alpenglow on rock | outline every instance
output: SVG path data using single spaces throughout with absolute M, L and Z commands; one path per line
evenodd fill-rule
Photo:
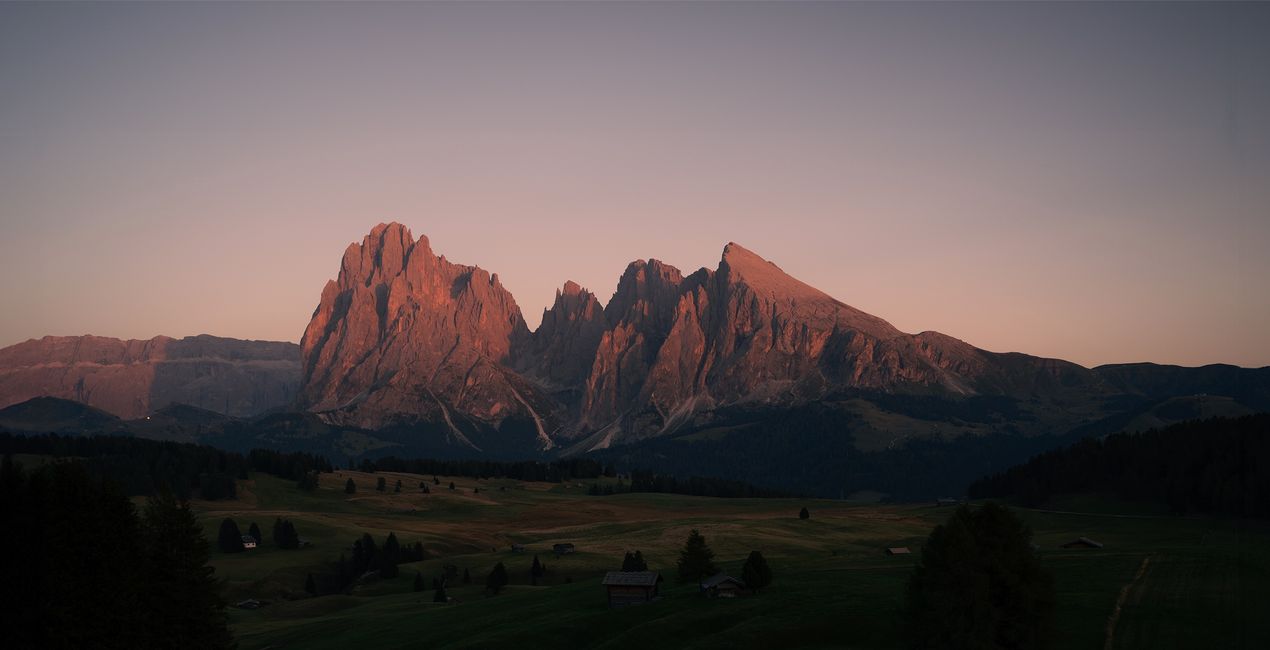
M 536 333 L 529 331 L 514 300 L 493 275 L 477 267 L 455 264 L 433 254 L 425 236 L 415 241 L 404 225 L 377 225 L 362 243 L 348 246 L 337 279 L 328 283 L 303 339 L 303 377 L 299 404 L 333 421 L 369 427 L 415 423 L 441 425 L 456 444 L 479 448 L 470 438 L 475 431 L 502 431 L 509 420 L 532 432 L 540 449 L 571 441 L 586 449 L 667 433 L 720 407 L 742 404 L 800 404 L 846 388 L 959 395 L 1060 393 L 1086 390 L 1102 383 L 1093 371 L 1063 361 L 987 352 L 933 331 L 911 336 L 790 276 L 775 265 L 733 242 L 726 246 L 717 269 L 700 269 L 688 275 L 656 259 L 631 262 L 606 306 L 574 282 L 565 283 Z

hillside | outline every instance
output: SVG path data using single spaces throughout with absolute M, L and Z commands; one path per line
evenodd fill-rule
M 263 473 L 242 484 L 240 501 L 198 504 L 206 532 L 212 540 L 223 517 L 233 517 L 244 530 L 251 521 L 267 531 L 275 517 L 286 517 L 313 546 L 290 552 L 271 547 L 234 555 L 215 554 L 212 560 L 232 602 L 253 596 L 271 603 L 255 611 L 231 609 L 232 629 L 244 649 L 272 647 L 413 647 L 423 640 L 434 648 L 567 646 L 580 648 L 689 647 L 899 647 L 894 615 L 915 559 L 883 555 L 884 546 L 907 545 L 916 552 L 933 525 L 945 519 L 950 509 L 929 506 L 879 507 L 826 501 L 717 499 L 668 495 L 586 496 L 586 482 L 559 485 L 441 476 L 437 487 L 430 476 L 342 471 L 322 475 L 320 487 L 310 495 Z M 1110 614 L 1120 601 L 1123 608 L 1114 629 L 1113 648 L 1149 648 L 1165 644 L 1255 649 L 1270 641 L 1270 633 L 1258 620 L 1270 600 L 1256 586 L 1270 577 L 1270 565 L 1256 549 L 1270 541 L 1270 531 L 1211 520 L 1020 512 L 1035 530 L 1043 562 L 1058 578 L 1058 648 L 1104 647 Z M 700 529 L 725 569 L 735 572 L 750 549 L 761 548 L 776 574 L 773 585 L 758 596 L 731 601 L 703 599 L 674 580 L 673 563 L 690 528 Z M 391 531 L 406 545 L 421 541 L 431 558 L 402 565 L 399 578 L 361 583 L 350 594 L 307 597 L 303 592 L 306 574 L 327 572 L 354 539 L 368 532 L 380 541 Z M 599 578 L 637 548 L 667 578 L 662 601 L 619 611 L 607 609 Z M 461 603 L 432 604 L 432 590 L 411 591 L 416 570 L 429 582 L 447 563 L 470 572 L 474 585 L 457 584 L 447 591 Z M 502 595 L 486 596 L 479 585 L 495 562 L 506 563 L 512 583 Z M 1079 536 L 1094 537 L 1106 545 L 1099 550 L 1063 550 L 1058 545 Z M 542 586 L 529 586 L 528 568 L 535 554 L 549 567 Z M 574 542 L 578 553 L 557 558 L 549 550 L 557 542 Z M 346 496 L 342 486 L 351 477 L 358 493 Z M 387 478 L 388 493 L 373 490 L 380 476 Z M 802 505 L 812 512 L 809 521 L 796 518 Z M 512 542 L 526 545 L 524 555 L 510 551 Z M 431 494 L 419 493 L 420 480 L 432 486 Z M 391 491 L 398 478 L 405 486 L 399 495 Z M 1148 570 L 1134 579 L 1148 557 Z

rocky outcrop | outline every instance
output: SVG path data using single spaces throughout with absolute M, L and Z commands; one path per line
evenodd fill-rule
M 304 368 L 299 403 L 303 408 L 323 413 L 328 421 L 373 428 L 416 421 L 445 422 L 456 443 L 481 448 L 470 436 L 470 425 L 499 428 L 509 417 L 531 422 L 543 447 L 551 446 L 547 431 L 550 402 L 538 387 L 511 370 L 517 354 L 528 348 L 532 339 L 514 299 L 494 275 L 478 267 L 452 263 L 433 254 L 426 236 L 415 241 L 406 227 L 395 223 L 376 226 L 362 242 L 346 248 L 337 279 L 328 282 L 301 342 Z
M 0 350 L 0 408 L 42 396 L 75 400 L 126 419 L 137 419 L 171 403 L 181 403 L 235 416 L 247 416 L 290 405 L 300 381 L 300 350 L 294 343 L 240 340 L 203 335 L 178 339 L 162 336 L 147 340 L 123 340 L 96 336 L 48 337 L 28 341 Z

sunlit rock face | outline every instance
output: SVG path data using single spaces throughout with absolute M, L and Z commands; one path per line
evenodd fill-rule
M 401 224 L 379 225 L 361 242 L 346 249 L 337 279 L 328 282 L 303 338 L 303 375 L 298 404 L 332 419 L 370 427 L 411 420 L 443 422 L 460 436 L 455 417 L 495 426 L 510 416 L 532 421 L 544 448 L 566 439 L 595 435 L 597 445 L 667 433 L 699 414 L 728 404 L 801 404 L 849 387 L 886 391 L 932 391 L 956 395 L 1005 394 L 1088 389 L 1101 381 L 1092 371 L 1062 361 L 990 353 L 936 332 L 909 335 L 784 273 L 779 267 L 737 244 L 727 244 L 717 267 L 688 274 L 655 259 L 629 263 L 607 305 L 575 283 L 565 283 L 536 333 L 528 330 L 512 296 L 494 276 L 478 267 L 455 264 L 433 254 L 425 237 L 416 240 Z
M 510 370 L 515 354 L 525 349 L 532 339 L 513 297 L 492 274 L 478 267 L 456 264 L 433 254 L 426 236 L 415 241 L 407 228 L 396 223 L 376 226 L 360 244 L 352 244 L 345 251 L 337 279 L 328 282 L 302 340 L 303 378 L 298 405 L 344 423 L 373 428 L 414 420 L 453 423 L 455 437 L 462 439 L 462 427 L 453 422 L 459 416 L 495 424 L 514 414 L 533 420 L 540 418 L 535 405 L 545 402 L 537 387 Z
M 41 395 L 79 401 L 125 419 L 141 418 L 172 403 L 187 404 L 229 415 L 248 416 L 291 405 L 300 381 L 300 349 L 294 343 L 238 340 L 203 335 L 178 339 L 162 336 L 146 340 L 125 340 L 94 336 L 50 336 L 25 342 L 0 350 L 0 409 Z

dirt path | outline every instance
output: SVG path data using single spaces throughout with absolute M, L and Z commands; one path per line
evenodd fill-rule
M 1104 650 L 1113 650 L 1115 631 L 1122 612 L 1123 607 L 1133 587 L 1141 581 L 1149 565 L 1150 556 L 1144 558 L 1132 580 L 1121 589 L 1118 599 L 1108 620 Z

